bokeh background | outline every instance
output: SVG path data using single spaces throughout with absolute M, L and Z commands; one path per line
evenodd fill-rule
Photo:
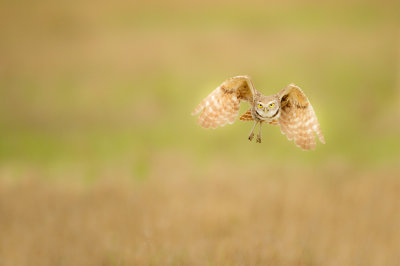
M 93 1 L 3 0 L 0 6 L 0 265 L 400 265 L 400 30 L 398 1 L 225 1 Z M 205 96 L 228 77 L 249 74 L 258 89 L 267 95 L 274 94 L 292 81 L 304 89 L 316 111 L 327 143 L 310 152 L 303 152 L 282 135 L 277 127 L 264 127 L 262 145 L 246 140 L 252 123 L 240 122 L 215 130 L 202 130 L 190 113 Z

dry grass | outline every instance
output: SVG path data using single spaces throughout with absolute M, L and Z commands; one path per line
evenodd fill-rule
M 396 170 L 366 171 L 362 173 L 346 168 L 333 172 L 327 167 L 319 170 L 266 168 L 264 175 L 256 174 L 259 169 L 247 169 L 248 177 L 239 171 L 225 170 L 226 165 L 208 169 L 203 175 L 195 177 L 188 171 L 173 171 L 163 177 L 157 172 L 146 180 L 136 181 L 121 178 L 105 179 L 89 186 L 63 180 L 48 182 L 41 179 L 3 180 L 0 184 L 0 265 L 398 265 L 400 245 L 400 181 Z

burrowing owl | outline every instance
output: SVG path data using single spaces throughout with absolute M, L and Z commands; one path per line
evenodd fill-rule
M 307 97 L 301 89 L 292 83 L 273 96 L 264 96 L 254 88 L 252 81 L 249 76 L 236 76 L 225 81 L 203 100 L 191 114 L 195 115 L 202 111 L 197 122 L 204 128 L 223 126 L 228 123 L 232 124 L 238 115 L 239 107 L 241 101 L 248 101 L 250 104 L 250 109 L 239 118 L 243 121 L 255 121 L 248 138 L 251 142 L 254 136 L 254 128 L 259 124 L 259 130 L 256 141 L 261 144 L 261 128 L 263 123 L 268 123 L 272 125 L 279 125 L 282 133 L 286 135 L 289 140 L 294 139 L 295 144 L 304 150 L 315 149 L 316 144 L 315 133 L 317 134 L 320 141 L 325 144 L 324 136 L 321 131 L 320 126 L 315 113 Z

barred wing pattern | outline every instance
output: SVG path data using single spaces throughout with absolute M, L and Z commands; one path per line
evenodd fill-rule
M 239 119 L 242 121 L 252 121 L 254 120 L 252 115 L 251 108 L 250 109 L 245 112 L 247 113 L 245 113 L 242 115 L 241 115 Z
M 242 121 L 254 121 L 251 110 L 250 108 L 247 112 L 242 115 L 241 115 L 239 119 Z M 268 122 L 271 125 L 279 125 L 279 121 L 276 119 L 274 119 Z
M 315 149 L 316 145 L 315 132 L 322 143 L 326 143 L 324 137 L 321 131 L 319 123 L 315 113 L 307 97 L 301 89 L 292 83 L 290 85 L 277 94 L 281 97 L 281 112 L 279 122 L 281 128 L 281 132 L 286 135 L 289 140 L 294 139 L 295 144 L 304 150 Z
M 236 76 L 225 81 L 203 100 L 192 113 L 192 116 L 202 112 L 199 117 L 198 122 L 203 128 L 215 128 L 226 125 L 228 123 L 232 124 L 238 115 L 241 100 L 242 101 L 248 101 L 252 102 L 255 92 L 254 86 L 248 76 Z

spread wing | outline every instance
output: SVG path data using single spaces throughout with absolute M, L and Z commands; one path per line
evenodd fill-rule
M 249 76 L 236 76 L 225 81 L 205 98 L 192 113 L 193 116 L 201 112 L 198 122 L 203 128 L 216 128 L 220 126 L 223 126 L 228 123 L 232 124 L 238 115 L 239 107 L 241 101 L 247 101 L 252 102 L 256 91 Z
M 315 132 L 322 143 L 326 143 L 324 137 L 321 131 L 317 117 L 307 97 L 301 89 L 294 84 L 290 84 L 278 93 L 281 100 L 281 113 L 279 119 L 279 123 L 281 128 L 281 132 L 286 135 L 289 140 L 294 139 L 295 144 L 305 150 L 314 149 L 316 145 Z

